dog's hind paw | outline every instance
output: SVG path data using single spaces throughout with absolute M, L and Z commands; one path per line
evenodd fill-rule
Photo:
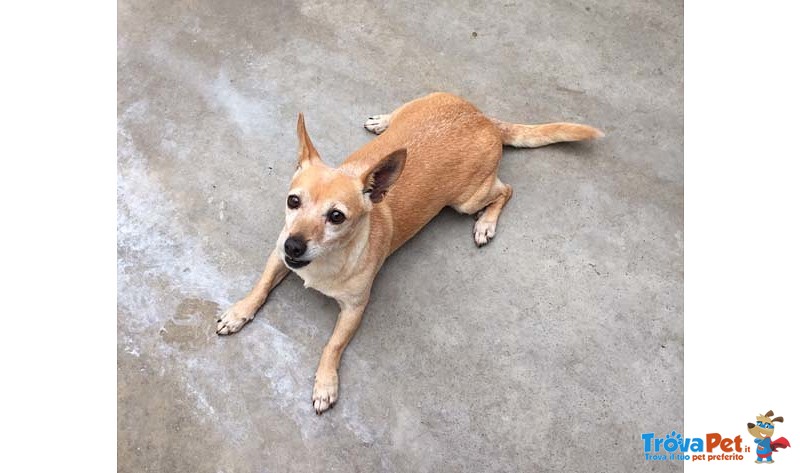
M 243 310 L 235 305 L 234 305 L 221 314 L 217 321 L 216 333 L 219 335 L 227 335 L 237 332 L 254 317 L 253 313 Z
M 473 232 L 476 245 L 479 247 L 486 245 L 495 235 L 496 229 L 496 222 L 485 221 L 480 217 L 475 223 Z
M 315 412 L 319 415 L 333 406 L 336 402 L 338 398 L 338 376 L 337 372 L 322 374 L 318 372 L 316 377 L 312 395 L 312 401 Z
M 376 134 L 380 134 L 388 128 L 390 115 L 376 115 L 368 118 L 364 124 L 364 128 Z

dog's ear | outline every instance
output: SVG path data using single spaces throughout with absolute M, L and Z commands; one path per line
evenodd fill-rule
M 779 416 L 772 419 L 773 424 L 775 422 L 784 422 L 784 420 L 782 416 Z
M 362 175 L 361 178 L 365 194 L 369 194 L 370 200 L 374 203 L 378 203 L 382 201 L 386 193 L 389 189 L 397 180 L 402 172 L 405 162 L 407 153 L 405 148 L 401 148 L 389 154 Z
M 771 410 L 769 410 L 765 415 L 765 417 L 771 417 L 773 415 L 773 411 Z
M 307 133 L 304 120 L 304 116 L 301 112 L 298 117 L 297 128 L 297 134 L 299 143 L 298 160 L 298 168 L 303 167 L 316 161 L 322 161 L 310 138 Z

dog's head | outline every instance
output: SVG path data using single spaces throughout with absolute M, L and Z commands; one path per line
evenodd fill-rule
M 299 269 L 319 258 L 348 246 L 358 234 L 374 205 L 382 201 L 386 193 L 400 175 L 405 163 L 406 149 L 399 149 L 385 156 L 377 157 L 376 163 L 364 169 L 328 167 L 321 159 L 306 131 L 303 115 L 298 116 L 297 133 L 299 142 L 298 165 L 292 181 L 286 202 L 285 225 L 276 245 L 283 253 L 285 264 L 292 269 Z
M 771 418 L 773 415 L 773 411 L 771 410 L 764 415 L 760 415 L 756 416 L 757 424 L 749 423 L 747 424 L 748 432 L 753 436 L 757 438 L 766 438 L 771 437 L 774 432 L 774 422 L 783 422 L 783 417 L 781 416 Z

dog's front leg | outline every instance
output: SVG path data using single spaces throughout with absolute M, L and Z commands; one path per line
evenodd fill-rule
M 249 294 L 224 312 L 217 320 L 217 334 L 225 335 L 237 332 L 248 322 L 254 318 L 256 312 L 265 302 L 271 290 L 281 282 L 290 270 L 284 265 L 280 252 L 275 248 L 269 257 L 265 268 L 259 280 Z
M 325 347 L 316 374 L 312 397 L 313 406 L 318 415 L 331 407 L 338 400 L 338 370 L 342 354 L 358 328 L 367 302 L 352 304 L 340 301 L 341 310 L 332 335 Z

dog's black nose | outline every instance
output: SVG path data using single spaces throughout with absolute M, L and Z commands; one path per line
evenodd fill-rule
M 751 423 L 747 423 L 747 427 L 751 429 L 755 427 L 755 424 Z
M 292 258 L 296 259 L 300 257 L 306 252 L 307 246 L 303 238 L 296 236 L 291 236 L 285 241 L 284 248 L 286 255 Z

